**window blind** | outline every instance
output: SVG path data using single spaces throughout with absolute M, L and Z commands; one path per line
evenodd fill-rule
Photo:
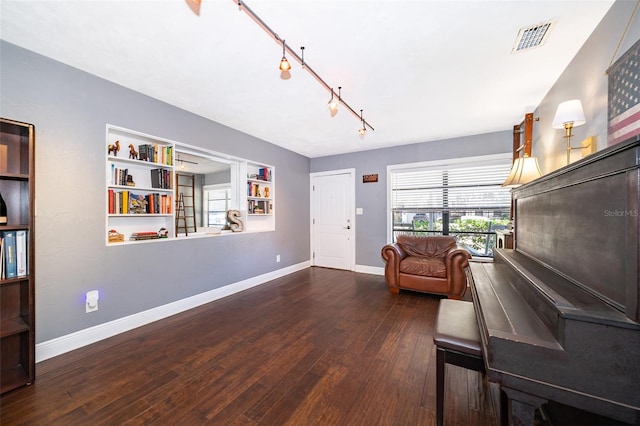
M 511 201 L 509 189 L 501 186 L 510 172 L 511 160 L 493 160 L 488 164 L 473 162 L 469 163 L 412 169 L 399 169 L 391 172 L 391 195 L 392 207 L 393 211 L 433 211 L 489 209 L 509 208 Z

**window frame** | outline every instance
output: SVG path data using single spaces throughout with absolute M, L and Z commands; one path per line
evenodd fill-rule
M 506 153 L 467 157 L 446 159 L 411 163 L 396 164 L 387 166 L 387 242 L 390 243 L 394 241 L 394 223 L 393 200 L 393 173 L 427 170 L 443 171 L 449 168 L 458 168 L 482 164 L 484 166 L 493 164 L 501 166 L 511 165 L 513 161 L 511 153 Z
M 202 190 L 202 203 L 203 221 L 203 225 L 205 228 L 210 227 L 215 227 L 219 225 L 209 224 L 209 216 L 210 212 L 209 207 L 209 202 L 211 201 L 208 196 L 208 192 L 224 190 L 226 197 L 223 199 L 216 199 L 220 201 L 224 200 L 226 205 L 225 210 L 221 211 L 224 213 L 233 207 L 232 205 L 233 199 L 232 193 L 233 189 L 232 187 L 232 183 L 215 184 L 203 185 Z M 213 212 L 221 213 L 221 212 L 213 210 Z

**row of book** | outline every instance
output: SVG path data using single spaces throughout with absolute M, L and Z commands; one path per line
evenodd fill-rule
M 28 267 L 28 230 L 18 230 L 16 231 L 5 231 L 0 233 L 0 278 L 3 279 L 21 277 L 27 275 Z
M 173 175 L 169 169 L 150 169 L 150 180 L 152 188 L 167 189 L 171 189 L 173 186 Z M 135 186 L 133 176 L 129 174 L 128 168 L 118 168 L 113 164 L 111 164 L 111 185 L 130 186 Z
M 163 226 L 158 232 L 149 231 L 135 232 L 131 234 L 130 240 L 135 241 L 154 239 L 164 239 L 168 238 L 168 230 Z
M 173 165 L 173 147 L 168 145 L 161 145 L 156 143 L 154 144 L 143 144 L 138 146 L 138 158 L 139 160 L 151 162 L 168 165 Z
M 260 168 L 258 171 L 258 179 L 267 181 L 271 181 L 272 175 L 271 177 L 271 172 L 269 168 Z
M 151 184 L 152 188 L 171 189 L 173 186 L 173 175 L 170 170 L 162 169 L 154 169 L 150 171 L 151 175 Z
M 247 209 L 248 214 L 270 214 L 272 211 L 272 206 L 269 201 L 253 200 L 248 200 L 248 204 Z
M 133 176 L 129 175 L 127 167 L 124 169 L 120 168 L 116 168 L 114 164 L 111 164 L 111 185 L 127 185 L 127 181 L 133 181 Z
M 108 214 L 171 214 L 173 211 L 173 199 L 172 195 L 155 193 L 143 194 L 137 194 L 127 190 L 117 191 L 110 189 L 108 191 Z
M 269 191 L 268 186 L 261 187 L 259 184 L 252 182 L 248 182 L 248 196 L 250 197 L 265 198 L 269 198 Z
M 135 232 L 131 234 L 130 240 L 135 241 L 147 240 L 152 239 L 157 239 L 161 238 L 158 232 Z

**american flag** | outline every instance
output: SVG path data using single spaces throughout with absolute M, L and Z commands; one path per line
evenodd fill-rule
M 608 145 L 616 144 L 640 133 L 640 39 L 608 70 L 608 117 L 609 121 L 608 132 Z

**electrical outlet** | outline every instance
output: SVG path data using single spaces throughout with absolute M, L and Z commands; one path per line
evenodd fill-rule
M 86 293 L 85 305 L 86 313 L 93 312 L 98 310 L 98 306 L 99 294 L 98 290 L 94 290 Z
M 280 255 L 278 255 L 280 254 L 276 255 L 276 262 L 279 263 L 281 259 L 280 260 Z

